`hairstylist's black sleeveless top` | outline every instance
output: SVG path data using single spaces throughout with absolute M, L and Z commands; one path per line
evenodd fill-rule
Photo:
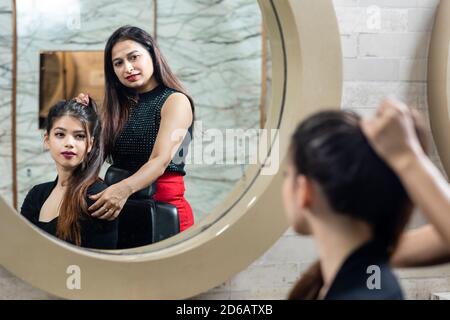
M 148 161 L 154 146 L 159 129 L 161 120 L 161 110 L 165 102 L 170 95 L 177 91 L 161 84 L 157 87 L 150 91 L 139 95 L 139 99 L 137 105 L 131 108 L 128 120 L 125 124 L 123 129 L 117 138 L 111 155 L 114 166 L 133 172 L 135 172 Z M 192 135 L 192 124 L 189 132 L 172 160 L 165 171 L 177 172 L 185 176 L 184 162 Z

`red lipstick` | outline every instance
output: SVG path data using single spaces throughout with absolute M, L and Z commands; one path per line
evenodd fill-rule
M 76 155 L 75 153 L 68 151 L 60 153 L 67 159 L 70 159 Z
M 136 75 L 131 75 L 125 78 L 130 82 L 134 82 L 137 81 L 139 74 L 134 74 Z

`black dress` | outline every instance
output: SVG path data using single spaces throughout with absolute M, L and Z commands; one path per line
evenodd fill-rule
M 112 162 L 114 166 L 134 173 L 140 169 L 149 159 L 154 147 L 160 126 L 161 120 L 161 111 L 165 103 L 169 96 L 177 91 L 167 87 L 162 84 L 160 84 L 150 91 L 140 94 L 138 102 L 130 111 L 129 117 L 122 130 L 119 134 L 116 140 L 111 154 Z M 191 125 L 186 136 L 176 154 L 176 159 L 171 160 L 165 172 L 176 172 L 184 176 L 186 174 L 184 161 L 187 155 L 189 145 L 192 138 L 193 129 Z
M 353 252 L 345 261 L 336 275 L 324 299 L 327 300 L 403 300 L 403 293 L 396 277 L 393 273 L 389 264 L 389 258 L 383 246 L 378 244 L 374 241 L 370 241 Z
M 117 219 L 111 221 L 103 220 L 84 215 L 80 218 L 81 240 L 81 247 L 101 249 L 116 249 L 118 234 L 118 224 Z M 21 207 L 21 214 L 32 223 L 41 229 L 56 237 L 56 230 L 58 217 L 48 222 L 43 222 L 39 221 L 40 211 L 43 205 L 50 195 L 57 183 L 57 179 L 54 181 L 41 184 L 34 186 L 28 193 Z M 87 191 L 87 195 L 95 195 L 108 187 L 102 182 L 98 181 L 90 186 Z M 86 197 L 88 208 L 95 202 Z

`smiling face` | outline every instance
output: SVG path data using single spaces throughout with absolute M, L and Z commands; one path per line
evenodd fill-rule
M 135 89 L 140 93 L 146 92 L 156 87 L 157 83 L 154 76 L 154 68 L 152 59 L 149 52 L 139 43 L 132 40 L 123 40 L 115 44 L 112 49 L 112 63 L 114 71 L 120 83 L 129 88 Z
M 45 134 L 44 139 L 45 146 L 49 151 L 57 166 L 65 170 L 72 171 L 81 163 L 86 155 L 92 149 L 92 141 L 88 141 L 88 135 L 83 125 L 79 120 L 71 116 L 63 116 L 54 121 L 54 122 L 50 132 Z

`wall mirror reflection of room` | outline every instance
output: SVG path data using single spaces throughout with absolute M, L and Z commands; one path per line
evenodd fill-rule
M 280 114 L 270 114 L 272 66 L 268 37 L 257 0 L 247 0 L 216 2 L 136 0 L 116 2 L 106 5 L 104 1 L 77 1 L 73 0 L 45 2 L 26 0 L 17 2 L 16 14 L 17 34 L 17 68 L 16 111 L 17 121 L 15 157 L 17 162 L 10 182 L 6 182 L 1 194 L 19 209 L 30 189 L 35 185 L 56 179 L 52 159 L 44 149 L 42 139 L 45 120 L 50 107 L 60 100 L 70 100 L 80 92 L 89 93 L 101 108 L 104 92 L 103 59 L 105 43 L 113 31 L 124 25 L 133 25 L 141 28 L 154 37 L 173 71 L 194 99 L 196 110 L 196 120 L 199 126 L 194 132 L 195 145 L 191 144 L 188 155 L 190 163 L 186 163 L 185 194 L 192 207 L 196 224 L 209 216 L 219 216 L 228 212 L 235 199 L 254 179 L 256 170 L 248 171 L 250 163 L 254 157 L 258 129 L 263 128 L 271 118 L 278 118 Z M 247 135 L 223 142 L 224 161 L 207 162 L 207 157 L 216 155 L 208 153 L 216 141 L 208 134 L 213 130 L 220 131 L 226 140 L 225 133 L 228 129 L 249 130 Z M 225 153 L 229 151 L 236 153 L 230 159 Z M 103 179 L 108 164 L 100 174 Z

